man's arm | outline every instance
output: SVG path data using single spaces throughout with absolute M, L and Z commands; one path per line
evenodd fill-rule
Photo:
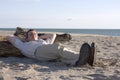
M 6 36 L 7 40 L 14 46 L 19 49 L 22 50 L 23 48 L 24 43 L 17 37 L 15 36 Z
M 11 44 L 15 46 L 15 40 L 16 40 L 15 36 L 6 36 L 6 38 Z
M 38 38 L 43 39 L 49 39 L 47 38 L 51 39 L 51 44 L 53 44 L 56 38 L 56 34 L 46 34 L 41 36 Z

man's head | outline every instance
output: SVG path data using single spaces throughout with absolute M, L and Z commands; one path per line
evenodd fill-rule
M 26 34 L 26 38 L 29 42 L 30 41 L 38 40 L 38 35 L 37 31 L 33 29 L 29 29 Z

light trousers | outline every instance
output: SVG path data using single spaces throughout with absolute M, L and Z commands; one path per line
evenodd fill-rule
M 79 57 L 78 53 L 75 52 L 69 49 L 65 48 L 59 44 L 49 44 L 47 45 L 43 45 L 37 48 L 35 52 L 35 57 L 37 60 L 46 61 L 53 60 L 57 59 L 55 60 L 60 60 L 61 62 L 74 65 L 76 61 L 77 61 Z

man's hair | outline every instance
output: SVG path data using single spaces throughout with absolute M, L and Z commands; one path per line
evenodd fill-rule
M 32 31 L 37 31 L 34 29 L 29 29 L 26 34 L 26 40 L 28 37 L 28 33 Z

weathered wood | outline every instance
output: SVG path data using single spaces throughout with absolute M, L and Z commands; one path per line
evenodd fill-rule
M 16 57 L 23 57 L 22 52 L 21 54 L 20 50 L 15 47 L 10 43 L 7 41 L 5 36 L 0 36 L 0 57 L 7 57 L 11 56 Z

